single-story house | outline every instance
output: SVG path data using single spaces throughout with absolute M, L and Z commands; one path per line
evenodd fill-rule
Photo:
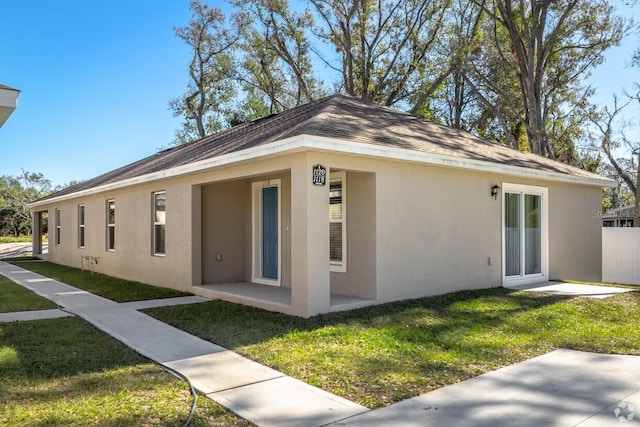
M 2 84 L 0 84 L 0 129 L 9 118 L 9 117 L 17 107 L 17 99 L 20 92 L 19 90 L 10 87 Z
M 601 215 L 603 227 L 633 227 L 634 221 L 636 214 L 635 205 L 628 205 L 621 207 L 611 209 L 605 214 Z
M 305 317 L 374 304 L 458 291 L 560 279 L 601 281 L 601 223 L 591 212 L 601 209 L 601 189 L 616 182 L 579 169 L 412 116 L 407 113 L 343 95 L 336 95 L 234 127 L 191 143 L 171 148 L 31 203 L 36 230 L 45 214 L 49 220 L 49 260 L 124 278 Z M 36 253 L 41 244 L 39 233 L 34 233 Z

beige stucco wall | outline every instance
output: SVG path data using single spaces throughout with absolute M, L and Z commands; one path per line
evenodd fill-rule
M 243 282 L 251 282 L 253 249 L 252 244 L 252 183 L 262 181 L 280 180 L 281 214 L 281 286 L 291 287 L 291 244 L 290 237 L 291 213 L 290 174 L 287 172 L 254 177 L 246 179 L 201 185 L 201 227 L 202 267 L 202 284 L 209 284 Z
M 554 280 L 573 280 L 598 282 L 602 280 L 602 221 L 593 213 L 602 211 L 601 198 L 601 189 L 597 187 L 537 180 L 529 180 L 504 178 L 505 182 L 546 187 L 548 191 L 549 204 L 548 208 L 549 232 L 549 279 Z
M 292 313 L 304 316 L 330 311 L 329 292 L 385 302 L 444 293 L 457 290 L 493 287 L 502 285 L 502 192 L 496 200 L 490 196 L 491 185 L 509 183 L 548 187 L 549 209 L 549 275 L 553 279 L 601 280 L 601 223 L 590 214 L 600 210 L 600 188 L 513 177 L 404 162 L 318 152 L 301 152 L 146 184 L 39 207 L 34 210 L 48 210 L 50 223 L 49 259 L 54 262 L 80 267 L 80 255 L 99 257 L 94 270 L 115 276 L 188 291 L 195 285 L 233 281 L 249 281 L 251 274 L 251 182 L 267 179 L 282 179 L 282 285 L 292 288 Z M 311 168 L 319 162 L 329 170 L 345 170 L 347 174 L 347 273 L 328 273 L 328 186 L 320 187 L 311 185 Z M 165 191 L 167 196 L 166 257 L 152 255 L 152 195 L 153 191 Z M 116 251 L 106 251 L 106 200 L 116 200 Z M 78 249 L 77 226 L 78 202 L 86 205 L 86 248 Z M 62 240 L 60 247 L 53 244 L 54 208 L 61 208 Z M 222 253 L 223 261 L 215 261 L 216 252 Z
M 438 294 L 465 289 L 477 289 L 501 286 L 503 281 L 502 248 L 502 190 L 496 199 L 490 196 L 491 187 L 496 184 L 502 187 L 504 183 L 533 185 L 548 188 L 548 248 L 549 278 L 601 281 L 601 224 L 591 213 L 601 209 L 601 191 L 598 187 L 519 178 L 492 173 L 486 173 L 408 163 L 315 153 L 313 160 L 329 167 L 348 170 L 348 274 L 331 273 L 331 288 L 333 292 L 366 297 L 368 279 L 376 282 L 376 292 L 368 294 L 379 302 L 385 302 Z M 373 181 L 363 187 L 358 178 L 371 176 Z M 375 218 L 375 233 L 371 234 L 366 223 Z M 355 204 L 366 207 L 368 202 L 376 203 L 354 214 Z M 349 277 L 356 267 L 359 273 Z M 371 216 L 365 216 L 365 211 L 371 211 Z
M 550 266 L 549 275 L 552 280 L 565 280 L 569 279 L 593 282 L 600 282 L 602 278 L 602 220 L 593 212 L 600 212 L 602 208 L 601 189 L 592 187 L 562 184 L 555 184 L 550 187 L 549 195 L 550 203 L 549 208 L 550 226 L 549 233 L 550 237 L 549 252 Z
M 246 212 L 250 207 L 250 183 L 245 180 L 241 180 L 202 186 L 202 236 L 202 282 L 206 284 L 219 283 L 242 282 L 247 280 L 247 261 L 246 252 L 251 249 L 246 236 L 251 230 L 247 228 Z
M 160 286 L 188 290 L 191 286 L 191 218 L 189 209 L 183 208 L 191 205 L 191 190 L 187 179 L 177 180 L 140 186 L 125 190 L 112 191 L 79 199 L 55 203 L 47 207 L 50 218 L 54 218 L 54 213 L 56 208 L 61 210 L 61 245 L 49 244 L 49 261 L 72 266 L 88 268 L 88 260 L 81 257 L 90 257 L 95 260 L 91 266 L 94 271 Z M 167 199 L 166 245 L 167 251 L 166 256 L 154 256 L 152 248 L 152 194 L 157 191 L 165 191 Z M 108 251 L 106 247 L 106 214 L 107 202 L 110 198 L 116 202 L 116 213 L 115 251 Z M 78 207 L 81 203 L 85 205 L 85 248 L 78 248 Z
M 347 272 L 331 272 L 331 292 L 337 294 L 376 300 L 376 178 L 374 173 L 366 173 L 350 171 L 346 173 L 347 237 Z
M 398 163 L 385 167 L 377 174 L 378 256 L 378 300 L 387 301 L 444 293 L 464 289 L 476 289 L 501 285 L 501 202 L 490 196 L 490 187 L 499 180 L 495 176 L 452 169 Z

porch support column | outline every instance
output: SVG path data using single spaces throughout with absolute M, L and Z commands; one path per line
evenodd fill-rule
M 198 185 L 191 186 L 191 286 L 198 286 L 202 285 L 202 219 L 202 187 Z
M 325 186 L 312 185 L 312 170 L 313 164 L 308 153 L 291 168 L 291 242 L 292 308 L 295 314 L 306 317 L 329 311 L 330 305 L 329 235 L 328 207 L 329 203 L 329 187 L 328 178 Z M 325 165 L 327 172 L 329 167 Z
M 42 255 L 42 212 L 36 212 L 32 211 L 32 255 Z

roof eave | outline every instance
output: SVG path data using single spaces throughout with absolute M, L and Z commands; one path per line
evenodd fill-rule
M 500 174 L 535 179 L 611 188 L 616 188 L 619 184 L 614 180 L 599 176 L 587 177 L 523 167 L 503 164 L 493 162 L 456 157 L 385 146 L 336 140 L 327 138 L 306 136 L 314 143 L 308 143 L 309 148 L 313 148 L 359 155 L 434 165 L 446 167 Z M 345 149 L 346 145 L 350 149 Z
M 527 178 L 610 188 L 618 187 L 616 181 L 602 177 L 586 177 L 490 162 L 422 152 L 412 150 L 306 135 L 300 135 L 256 147 L 211 158 L 161 171 L 143 175 L 48 199 L 32 202 L 26 206 L 31 208 L 122 188 L 191 174 L 224 166 L 302 151 L 316 150 L 418 163 Z

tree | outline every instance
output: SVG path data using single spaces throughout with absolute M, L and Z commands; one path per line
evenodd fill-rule
M 640 141 L 631 141 L 625 134 L 624 129 L 616 131 L 616 120 L 624 109 L 633 102 L 637 101 L 640 102 L 640 91 L 636 96 L 628 97 L 627 101 L 621 104 L 619 102 L 617 96 L 613 96 L 613 108 L 604 107 L 592 118 L 592 122 L 599 132 L 600 146 L 602 150 L 615 172 L 613 176 L 617 180 L 622 182 L 629 190 L 633 196 L 635 206 L 634 213 L 634 227 L 640 227 Z M 616 155 L 616 149 L 625 148 L 630 155 L 629 158 L 621 158 Z
M 32 234 L 32 227 L 30 211 L 26 204 L 52 193 L 52 183 L 41 174 L 22 171 L 22 175 L 15 177 L 6 175 L 0 177 L 0 235 L 9 235 L 13 236 L 28 235 Z
M 312 22 L 312 16 L 306 12 L 301 13 L 292 11 L 286 0 L 249 0 L 235 3 L 246 15 L 252 17 L 251 24 L 243 27 L 240 59 L 241 71 L 238 75 L 238 80 L 246 95 L 242 110 L 247 111 L 248 118 L 255 118 L 270 114 L 307 103 L 327 94 L 314 75 L 307 34 Z
M 445 80 L 442 89 L 436 93 L 430 100 L 430 110 L 445 123 L 450 126 L 461 129 L 469 130 L 471 122 L 481 114 L 482 110 L 472 87 L 469 86 L 465 78 L 464 66 L 469 55 L 478 55 L 479 49 L 478 42 L 483 15 L 482 9 L 476 5 L 465 0 L 453 0 L 447 13 L 445 20 L 444 36 L 442 37 L 443 51 L 449 52 L 452 70 Z
M 175 116 L 185 118 L 182 127 L 176 133 L 176 143 L 183 143 L 208 135 L 221 129 L 224 125 L 224 119 L 228 104 L 236 96 L 236 89 L 233 80 L 236 66 L 233 53 L 240 39 L 238 28 L 242 27 L 245 17 L 241 14 L 234 15 L 229 23 L 220 9 L 203 4 L 200 0 L 190 2 L 190 9 L 194 12 L 188 25 L 174 29 L 176 36 L 183 40 L 192 50 L 192 57 L 189 67 L 189 80 L 186 93 L 170 101 L 169 106 Z
M 516 74 L 521 103 L 506 103 L 507 113 L 502 116 L 520 117 L 526 128 L 529 147 L 532 152 L 554 158 L 556 154 L 550 138 L 550 122 L 561 117 L 568 111 L 579 111 L 574 107 L 581 104 L 588 91 L 582 87 L 582 82 L 589 74 L 591 69 L 603 61 L 603 54 L 609 47 L 619 44 L 629 27 L 624 19 L 613 15 L 613 7 L 605 0 L 561 0 L 557 1 L 547 0 L 473 0 L 490 18 L 494 26 L 494 47 L 497 53 L 492 59 L 497 59 L 503 68 Z M 509 97 L 503 86 L 488 85 L 501 102 Z M 512 124 L 504 119 L 505 133 L 510 133 Z
M 412 0 L 408 1 L 374 0 L 347 1 L 343 0 L 310 0 L 318 19 L 313 32 L 338 54 L 338 62 L 317 51 L 324 63 L 341 74 L 340 88 L 348 94 L 389 106 L 403 106 L 416 113 L 421 110 L 452 70 L 447 57 L 439 54 L 435 49 L 439 39 L 450 0 Z
M 222 128 L 281 111 L 313 100 L 333 91 L 340 91 L 381 104 L 406 110 L 416 115 L 464 129 L 483 137 L 497 140 L 514 148 L 541 154 L 576 166 L 592 168 L 596 159 L 584 156 L 578 142 L 585 139 L 583 123 L 593 111 L 589 101 L 592 91 L 584 82 L 593 68 L 603 60 L 603 52 L 620 41 L 627 32 L 629 21 L 614 15 L 609 0 L 474 0 L 469 3 L 461 0 L 310 0 L 305 10 L 284 0 L 230 0 L 238 12 L 228 21 L 218 9 L 209 8 L 198 1 L 191 4 L 195 16 L 189 25 L 176 32 L 195 50 L 190 69 L 192 81 L 188 94 L 171 102 L 175 113 L 186 118 L 180 133 L 183 140 L 203 136 Z

